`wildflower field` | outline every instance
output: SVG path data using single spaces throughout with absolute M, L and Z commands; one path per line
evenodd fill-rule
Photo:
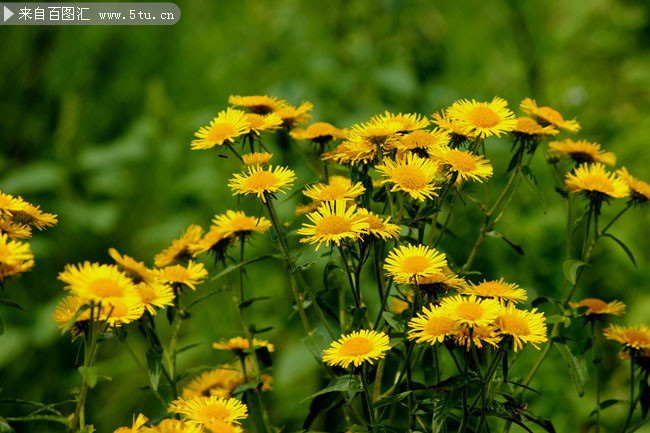
M 615 41 L 648 41 L 649 6 L 580 3 L 562 22 L 553 18 L 570 7 L 560 2 L 540 6 L 499 1 L 500 19 L 481 6 L 470 13 L 477 25 L 460 38 L 447 31 L 465 20 L 454 5 L 336 4 L 326 13 L 319 7 L 286 3 L 275 10 L 251 0 L 217 10 L 207 5 L 181 6 L 184 16 L 174 29 L 140 29 L 125 36 L 108 29 L 70 30 L 11 30 L 13 39 L 32 55 L 22 66 L 1 59 L 18 85 L 4 84 L 0 188 L 0 432 L 141 433 L 314 432 L 648 432 L 650 404 L 649 183 L 648 51 L 641 49 L 620 65 L 614 63 L 631 48 Z M 558 46 L 596 24 L 602 32 L 562 53 Z M 269 31 L 247 35 L 238 19 L 243 15 L 251 26 L 267 22 Z M 483 55 L 462 49 L 489 36 L 506 43 L 486 42 Z M 220 59 L 203 63 L 215 44 L 224 47 Z M 249 44 L 239 51 L 227 45 L 236 34 Z M 365 31 L 345 27 L 351 21 L 368 24 Z M 412 51 L 410 62 L 398 54 L 402 46 Z M 56 57 L 41 51 L 47 37 Z M 603 19 L 606 5 L 619 20 Z M 153 52 L 168 43 L 168 56 Z M 63 83 L 64 74 L 80 81 Z M 598 75 L 595 66 L 612 71 Z

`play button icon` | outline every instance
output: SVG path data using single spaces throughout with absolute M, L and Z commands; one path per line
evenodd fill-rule
M 5 6 L 4 7 L 4 22 L 6 22 L 9 18 L 13 16 L 14 14 L 10 9 Z

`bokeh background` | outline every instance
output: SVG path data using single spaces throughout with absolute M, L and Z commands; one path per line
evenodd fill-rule
M 3 396 L 50 402 L 66 400 L 81 378 L 75 370 L 78 345 L 59 333 L 49 316 L 64 293 L 56 277 L 66 264 L 85 260 L 109 262 L 109 246 L 148 262 L 191 222 L 207 227 L 213 214 L 240 206 L 253 213 L 262 211 L 252 200 L 236 201 L 225 186 L 236 164 L 212 152 L 190 151 L 189 143 L 195 130 L 224 108 L 229 94 L 271 94 L 297 104 L 306 99 L 314 103 L 314 118 L 345 127 L 385 110 L 430 114 L 463 97 L 487 100 L 499 94 L 515 109 L 524 97 L 532 97 L 581 122 L 580 137 L 597 141 L 618 155 L 620 164 L 647 181 L 650 174 L 650 3 L 643 0 L 588 0 L 529 2 L 510 0 L 435 2 L 429 0 L 325 1 L 187 1 L 179 2 L 183 17 L 173 27 L 3 27 L 0 31 L 0 189 L 41 205 L 44 210 L 59 214 L 60 223 L 31 241 L 36 258 L 35 270 L 6 286 L 4 294 L 24 305 L 25 313 L 0 307 L 6 330 L 0 338 L 0 384 Z M 532 163 L 544 202 L 523 183 L 515 201 L 497 229 L 527 252 L 522 257 L 497 238 L 486 241 L 475 265 L 488 278 L 503 277 L 529 290 L 530 297 L 558 295 L 562 279 L 564 206 L 541 154 Z M 275 390 L 269 397 L 272 420 L 290 431 L 298 431 L 310 403 L 301 401 L 322 385 L 318 364 L 302 343 L 299 322 L 291 314 L 287 281 L 278 262 L 264 261 L 249 267 L 251 295 L 271 295 L 275 300 L 254 304 L 249 314 L 258 327 L 274 327 L 262 336 L 275 343 Z M 648 322 L 650 280 L 648 273 L 650 226 L 647 210 L 630 211 L 613 231 L 636 253 L 637 269 L 614 243 L 602 242 L 578 294 L 626 301 L 630 312 L 621 322 Z M 133 411 L 154 417 L 163 413 L 145 388 L 147 380 L 117 342 L 110 341 L 102 347 L 99 368 L 113 380 L 99 383 L 89 398 L 88 419 L 103 433 L 130 422 Z M 568 380 L 566 364 L 554 351 L 532 384 L 543 395 L 528 394 L 531 409 L 552 420 L 558 432 L 586 431 L 588 413 L 593 409 L 593 393 L 580 400 Z M 232 314 L 216 296 L 195 310 L 182 335 L 184 344 L 203 343 L 180 356 L 183 368 L 224 362 L 224 355 L 211 350 L 209 342 L 238 333 Z M 468 201 L 450 225 L 456 237 L 449 237 L 441 246 L 456 262 L 465 259 L 479 226 L 479 210 Z M 624 397 L 627 372 L 617 359 L 613 346 L 606 346 L 604 399 Z M 488 156 L 501 174 L 508 162 L 508 142 L 487 140 Z M 294 153 L 288 152 L 283 162 L 297 169 L 300 185 L 314 180 Z M 18 432 L 61 432 L 54 424 L 14 425 Z M 279 203 L 281 217 L 292 218 L 297 196 Z M 515 374 L 524 372 L 536 354 L 528 348 Z M 253 255 L 272 251 L 268 239 L 260 237 Z M 2 404 L 0 417 L 20 414 L 23 408 Z M 623 407 L 605 411 L 604 421 L 621 419 Z M 576 321 L 568 334 L 587 332 Z M 615 203 L 604 211 L 610 216 L 623 205 Z M 213 289 L 215 283 L 206 283 L 200 290 Z M 328 429 L 321 420 L 314 428 Z M 140 343 L 133 329 L 134 347 Z

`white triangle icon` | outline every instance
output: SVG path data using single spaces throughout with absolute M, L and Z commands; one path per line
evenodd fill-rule
M 15 14 L 9 9 L 5 6 L 4 7 L 4 22 L 5 22 L 11 17 Z

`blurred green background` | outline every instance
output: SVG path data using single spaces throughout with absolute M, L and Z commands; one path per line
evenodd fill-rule
M 581 122 L 580 137 L 597 141 L 619 156 L 619 164 L 648 181 L 650 157 L 650 3 L 643 0 L 582 0 L 450 2 L 423 0 L 333 1 L 191 1 L 180 2 L 181 22 L 170 27 L 3 27 L 0 31 L 0 144 L 0 189 L 33 202 L 59 215 L 60 224 L 30 241 L 37 259 L 34 270 L 6 286 L 5 295 L 19 302 L 28 311 L 19 313 L 0 306 L 6 329 L 0 340 L 0 384 L 3 396 L 50 402 L 65 400 L 80 378 L 74 367 L 78 346 L 59 333 L 49 317 L 63 293 L 56 276 L 65 264 L 86 260 L 110 262 L 107 251 L 110 246 L 148 262 L 191 222 L 207 226 L 213 215 L 239 205 L 225 186 L 236 164 L 212 152 L 190 151 L 192 133 L 224 108 L 229 94 L 271 94 L 297 104 L 306 99 L 314 103 L 314 118 L 345 127 L 385 110 L 430 114 L 463 97 L 489 100 L 496 95 L 506 98 L 517 113 L 520 100 L 530 96 Z M 558 295 L 561 288 L 565 210 L 541 154 L 532 163 L 545 200 L 542 207 L 524 184 L 498 229 L 527 251 L 523 258 L 498 239 L 487 239 L 474 266 L 488 278 L 503 277 L 529 290 L 530 297 Z M 278 263 L 264 261 L 249 267 L 251 296 L 274 295 L 274 301 L 254 304 L 250 319 L 260 327 L 275 327 L 263 336 L 275 343 L 275 391 L 268 396 L 273 421 L 291 431 L 298 430 L 309 406 L 302 400 L 322 385 L 318 365 L 300 341 L 302 329 L 290 310 L 288 283 Z M 650 227 L 647 211 L 636 209 L 625 216 L 613 231 L 635 252 L 638 270 L 614 243 L 602 243 L 578 294 L 624 300 L 630 314 L 618 322 L 647 322 L 650 305 L 648 268 Z M 99 384 L 89 399 L 88 419 L 103 433 L 130 422 L 133 411 L 154 417 L 163 414 L 144 387 L 147 380 L 116 341 L 103 345 L 99 369 L 113 379 Z M 558 432 L 586 432 L 588 414 L 593 408 L 593 393 L 580 400 L 568 383 L 566 364 L 554 351 L 533 383 L 543 396 L 528 395 L 531 409 L 552 420 Z M 196 310 L 185 328 L 183 343 L 205 343 L 181 356 L 183 368 L 227 361 L 206 344 L 239 333 L 232 313 L 220 307 L 226 299 L 213 298 Z M 450 227 L 458 238 L 447 238 L 442 247 L 455 262 L 465 259 L 480 224 L 479 210 L 468 201 Z M 608 346 L 603 399 L 624 398 L 627 370 L 617 361 L 614 346 Z M 488 155 L 495 167 L 495 184 L 502 182 L 510 145 L 504 140 L 488 140 Z M 299 159 L 289 154 L 284 162 L 297 169 L 300 185 L 314 180 Z M 18 432 L 61 432 L 55 424 L 14 425 Z M 624 407 L 612 407 L 603 415 L 605 425 L 621 418 Z M 291 218 L 296 200 L 279 201 L 281 217 Z M 524 372 L 536 354 L 528 348 L 516 373 Z M 1 405 L 0 416 L 17 415 L 20 407 Z M 258 252 L 271 251 L 267 237 L 257 239 Z M 250 212 L 261 212 L 252 199 L 240 203 Z M 611 216 L 623 203 L 615 203 L 604 212 Z M 577 322 L 569 332 L 587 332 Z M 214 288 L 206 282 L 200 290 Z

